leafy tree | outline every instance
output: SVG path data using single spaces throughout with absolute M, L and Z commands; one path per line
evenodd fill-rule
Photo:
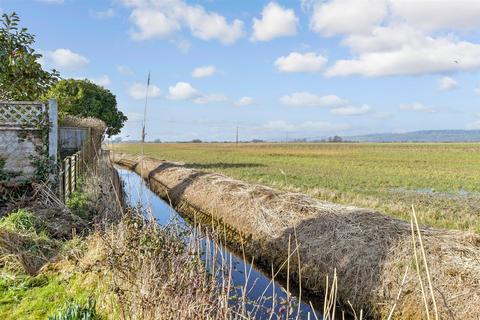
M 0 100 L 36 100 L 48 91 L 48 90 L 58 79 L 59 75 L 57 71 L 48 72 L 44 70 L 38 61 L 43 56 L 35 52 L 32 46 L 35 41 L 35 36 L 27 32 L 27 28 L 19 28 L 20 19 L 15 12 L 11 14 L 3 14 L 1 18 L 0 33 Z
M 107 126 L 107 134 L 110 136 L 118 134 L 123 126 L 127 118 L 117 107 L 116 97 L 110 91 L 87 80 L 82 80 L 68 79 L 59 81 L 47 92 L 47 97 L 57 99 L 60 115 L 65 114 L 76 115 L 82 117 L 94 117 L 103 120 Z

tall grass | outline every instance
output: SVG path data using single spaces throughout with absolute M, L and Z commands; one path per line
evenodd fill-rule
M 250 261 L 249 268 L 245 263 L 245 283 L 236 288 L 232 282 L 232 275 L 235 271 L 232 265 L 232 253 L 227 252 L 219 234 L 208 232 L 206 228 L 196 224 L 189 232 L 175 224 L 160 226 L 154 220 L 146 218 L 138 208 L 129 208 L 122 221 L 103 236 L 103 241 L 107 248 L 108 267 L 112 275 L 112 289 L 118 301 L 112 306 L 121 318 L 129 318 L 135 315 L 142 319 L 189 319 L 193 318 L 206 319 L 256 319 L 260 317 L 266 319 L 301 319 L 299 301 L 292 298 L 289 290 L 290 280 L 287 280 L 286 294 L 289 298 L 285 301 L 279 301 L 274 289 L 272 293 L 267 288 L 274 288 L 276 279 L 281 270 L 273 271 L 270 284 L 256 300 L 249 299 L 249 292 L 254 289 L 255 283 L 251 276 L 254 261 Z M 298 258 L 298 244 L 296 244 L 282 265 L 288 269 L 291 258 Z M 271 301 L 271 308 L 265 309 L 265 301 Z M 312 313 L 309 317 L 316 318 L 320 316 Z

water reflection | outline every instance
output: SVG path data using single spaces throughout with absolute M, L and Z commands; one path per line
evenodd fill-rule
M 238 256 L 226 247 L 204 236 L 200 244 L 203 250 L 202 259 L 210 272 L 216 275 L 219 283 L 230 280 L 232 290 L 230 303 L 233 304 L 237 301 L 245 301 L 246 311 L 258 319 L 323 319 L 318 311 L 312 309 L 309 303 L 298 302 L 298 297 L 290 295 L 290 304 L 285 289 L 280 282 L 274 281 L 242 257 Z M 189 223 L 178 214 L 170 205 L 155 194 L 148 188 L 143 180 L 135 173 L 125 169 L 116 167 L 124 184 L 124 188 L 129 204 L 133 206 L 139 206 L 155 219 L 159 224 L 164 226 L 168 224 L 175 223 L 181 228 L 191 229 Z M 272 316 L 272 310 L 275 315 Z

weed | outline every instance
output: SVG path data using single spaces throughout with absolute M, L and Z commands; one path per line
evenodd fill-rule
M 91 215 L 88 204 L 88 195 L 81 190 L 76 190 L 78 191 L 73 192 L 67 200 L 66 203 L 67 207 L 75 214 L 84 219 L 89 219 Z
M 0 219 L 0 227 L 13 231 L 21 233 L 32 233 L 36 235 L 48 235 L 48 232 L 44 225 L 34 214 L 30 212 L 25 209 L 20 209 L 16 211 L 11 213 L 7 216 Z
M 91 296 L 88 300 L 87 304 L 82 304 L 74 301 L 70 301 L 56 314 L 47 318 L 50 320 L 94 320 L 101 319 L 101 317 L 97 315 L 96 310 L 96 304 L 94 299 Z

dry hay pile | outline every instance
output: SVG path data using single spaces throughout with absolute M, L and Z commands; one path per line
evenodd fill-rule
M 95 148 L 95 150 L 99 150 L 103 141 L 104 134 L 107 127 L 104 121 L 96 118 L 90 117 L 84 118 L 76 116 L 70 115 L 64 115 L 61 121 L 61 126 L 68 127 L 91 128 L 91 136 L 93 145 Z
M 289 243 L 293 252 L 297 241 L 301 258 L 300 272 L 294 271 L 293 276 L 297 281 L 300 273 L 303 287 L 313 291 L 324 291 L 326 275 L 331 278 L 335 270 L 338 277 L 338 298 L 344 302 L 350 302 L 355 310 L 363 309 L 372 316 L 386 319 L 396 302 L 394 318 L 426 319 L 425 303 L 433 313 L 434 305 L 427 284 L 426 271 L 419 252 L 419 263 L 415 262 L 411 227 L 408 223 L 371 210 L 339 205 L 313 199 L 301 194 L 280 192 L 267 187 L 245 183 L 217 174 L 202 173 L 179 164 L 147 158 L 117 153 L 113 155 L 114 162 L 130 168 L 149 180 L 154 191 L 167 198 L 181 211 L 189 211 L 181 204 L 186 202 L 235 230 L 247 240 L 245 248 L 247 254 L 253 256 L 278 268 L 287 260 Z M 480 236 L 469 233 L 421 227 L 420 231 L 428 263 L 433 292 L 440 319 L 480 319 Z M 425 294 L 422 293 L 416 266 L 420 268 Z M 290 260 L 290 270 L 298 270 L 296 258 Z M 416 251 L 420 252 L 417 238 Z

